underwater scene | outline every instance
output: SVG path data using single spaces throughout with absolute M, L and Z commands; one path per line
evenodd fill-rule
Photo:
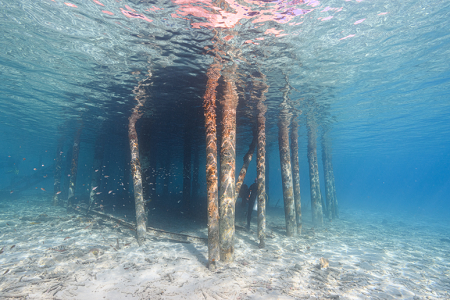
M 450 299 L 450 1 L 438 0 L 101 0 L 0 0 L 0 299 L 283 299 Z

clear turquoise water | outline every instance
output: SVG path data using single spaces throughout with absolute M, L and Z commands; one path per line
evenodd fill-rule
M 231 11 L 216 8 L 208 1 L 186 3 L 162 1 L 152 3 L 133 1 L 23 1 L 0 1 L 0 188 L 4 199 L 11 196 L 8 186 L 53 163 L 58 139 L 65 136 L 64 153 L 68 153 L 78 124 L 82 119 L 83 125 L 77 194 L 82 198 L 86 196 L 91 174 L 95 140 L 102 136 L 106 138 L 104 174 L 114 179 L 113 187 L 118 190 L 129 155 L 127 141 L 127 119 L 134 105 L 133 88 L 151 70 L 153 75 L 145 115 L 140 128 L 140 137 L 156 157 L 157 191 L 163 193 L 163 177 L 171 176 L 170 193 L 179 194 L 181 184 L 183 129 L 187 123 L 192 129 L 189 134 L 199 150 L 200 190 L 204 195 L 204 137 L 202 103 L 206 82 L 206 71 L 212 60 L 208 51 L 215 31 L 235 35 L 228 44 L 240 50 L 239 71 L 242 81 L 258 68 L 267 75 L 269 88 L 267 95 L 268 115 L 267 134 L 270 156 L 270 198 L 281 199 L 281 190 L 276 125 L 286 74 L 292 87 L 289 97 L 294 108 L 307 112 L 316 102 L 316 114 L 323 124 L 330 124 L 337 192 L 342 208 L 353 206 L 447 215 L 450 211 L 449 196 L 450 190 L 450 63 L 450 5 L 448 1 L 286 1 L 228 1 Z M 238 111 L 238 168 L 250 141 L 250 108 L 242 101 Z M 309 205 L 309 184 L 307 169 L 305 119 L 303 114 L 300 120 L 300 159 L 303 201 Z M 46 178 L 20 192 L 52 194 L 53 172 L 49 171 Z M 225 29 L 218 15 L 228 17 L 223 21 L 234 28 Z M 250 165 L 249 182 L 255 177 L 254 165 Z M 63 173 L 66 177 L 69 170 L 67 163 Z

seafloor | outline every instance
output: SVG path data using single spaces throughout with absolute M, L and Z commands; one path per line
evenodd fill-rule
M 282 209 L 269 209 L 267 220 L 268 233 L 265 249 L 258 249 L 254 223 L 250 232 L 237 228 L 236 237 L 235 263 L 222 265 L 214 272 L 207 270 L 207 246 L 203 244 L 178 243 L 159 239 L 149 239 L 143 247 L 139 248 L 131 230 L 111 221 L 66 212 L 63 208 L 51 206 L 51 198 L 28 198 L 0 202 L 0 298 L 5 299 L 243 299 L 450 299 L 450 222 L 419 215 L 415 216 L 342 209 L 340 219 L 328 222 L 320 229 L 312 228 L 308 211 L 304 215 L 303 235 L 295 238 L 286 238 L 284 234 L 284 213 Z M 160 223 L 162 229 L 206 237 L 207 227 L 184 217 L 174 217 L 162 212 L 156 214 L 152 223 Z M 329 266 L 321 268 L 320 258 L 329 260 Z M 236 225 L 245 224 L 241 211 Z

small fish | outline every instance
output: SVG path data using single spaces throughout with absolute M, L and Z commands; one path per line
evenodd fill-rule
M 1 254 L 5 251 L 3 249 L 5 248 L 3 247 L 0 249 L 0 254 Z
M 103 192 L 97 192 L 96 195 L 98 195 L 102 193 Z
M 38 169 L 36 168 L 32 169 L 35 171 Z
M 12 245 L 10 249 L 11 250 L 16 246 L 14 245 Z
M 26 159 L 27 158 L 23 158 L 24 162 Z
M 110 194 L 112 193 L 112 190 L 111 190 L 107 193 Z
M 59 195 L 61 192 L 61 191 L 59 191 L 55 193 L 57 194 L 55 195 Z
M 92 190 L 94 191 L 99 187 L 97 186 L 95 187 L 93 187 Z
M 7 274 L 10 270 L 11 269 L 7 269 L 3 274 L 3 275 Z
M 11 194 L 15 191 L 11 190 L 10 193 Z
M 72 237 L 67 236 L 69 237 L 67 237 L 63 240 L 66 240 Z
M 98 169 L 94 171 L 96 172 L 100 171 L 98 170 Z
M 109 176 L 105 175 L 104 178 L 109 178 Z
M 45 191 L 45 189 L 43 188 L 40 189 L 43 191 Z

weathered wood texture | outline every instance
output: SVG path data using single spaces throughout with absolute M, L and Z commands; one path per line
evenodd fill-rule
M 207 73 L 208 80 L 206 90 L 204 96 L 204 109 L 206 136 L 206 171 L 207 193 L 208 221 L 208 265 L 211 270 L 215 269 L 217 263 L 220 259 L 219 234 L 219 216 L 218 193 L 218 181 L 217 158 L 217 140 L 216 117 L 216 89 L 218 85 L 218 81 L 221 75 L 220 72 L 222 68 L 220 63 L 216 58 L 208 70 Z
M 147 78 L 140 82 L 133 90 L 137 104 L 135 105 L 129 118 L 128 133 L 131 156 L 131 160 L 130 164 L 133 181 L 133 185 L 136 216 L 136 231 L 138 244 L 141 246 L 145 240 L 147 219 L 145 208 L 145 203 L 143 198 L 142 175 L 139 154 L 139 149 L 138 138 L 136 130 L 136 123 L 143 113 L 139 111 L 143 106 L 147 98 L 146 87 L 150 85 L 151 72 L 150 71 Z
M 295 211 L 293 188 L 292 172 L 291 163 L 289 143 L 289 129 L 291 114 L 285 105 L 281 110 L 278 124 L 279 132 L 279 137 L 278 135 L 279 143 L 280 161 L 282 180 L 283 194 L 286 225 L 286 232 L 287 236 L 291 236 L 295 235 L 296 228 Z
M 317 157 L 317 141 L 316 135 L 317 127 L 315 122 L 312 117 L 308 117 L 307 120 L 308 142 L 307 153 L 309 165 L 310 188 L 311 198 L 312 219 L 314 226 L 323 226 L 323 215 L 321 197 L 319 177 Z
M 292 120 L 291 125 L 291 141 L 292 163 L 292 169 L 293 183 L 294 197 L 296 217 L 297 229 L 297 234 L 301 236 L 302 230 L 302 215 L 301 206 L 300 183 L 299 161 L 298 152 L 298 124 L 295 116 Z
M 224 95 L 220 102 L 222 113 L 222 132 L 221 136 L 222 140 L 221 146 L 220 167 L 219 213 L 220 215 L 219 233 L 220 245 L 220 260 L 227 263 L 233 262 L 234 256 L 235 216 L 235 174 L 236 116 L 236 110 L 238 103 L 238 97 L 235 80 L 235 74 L 237 66 L 234 62 L 231 66 L 227 66 L 223 71 L 224 85 Z

